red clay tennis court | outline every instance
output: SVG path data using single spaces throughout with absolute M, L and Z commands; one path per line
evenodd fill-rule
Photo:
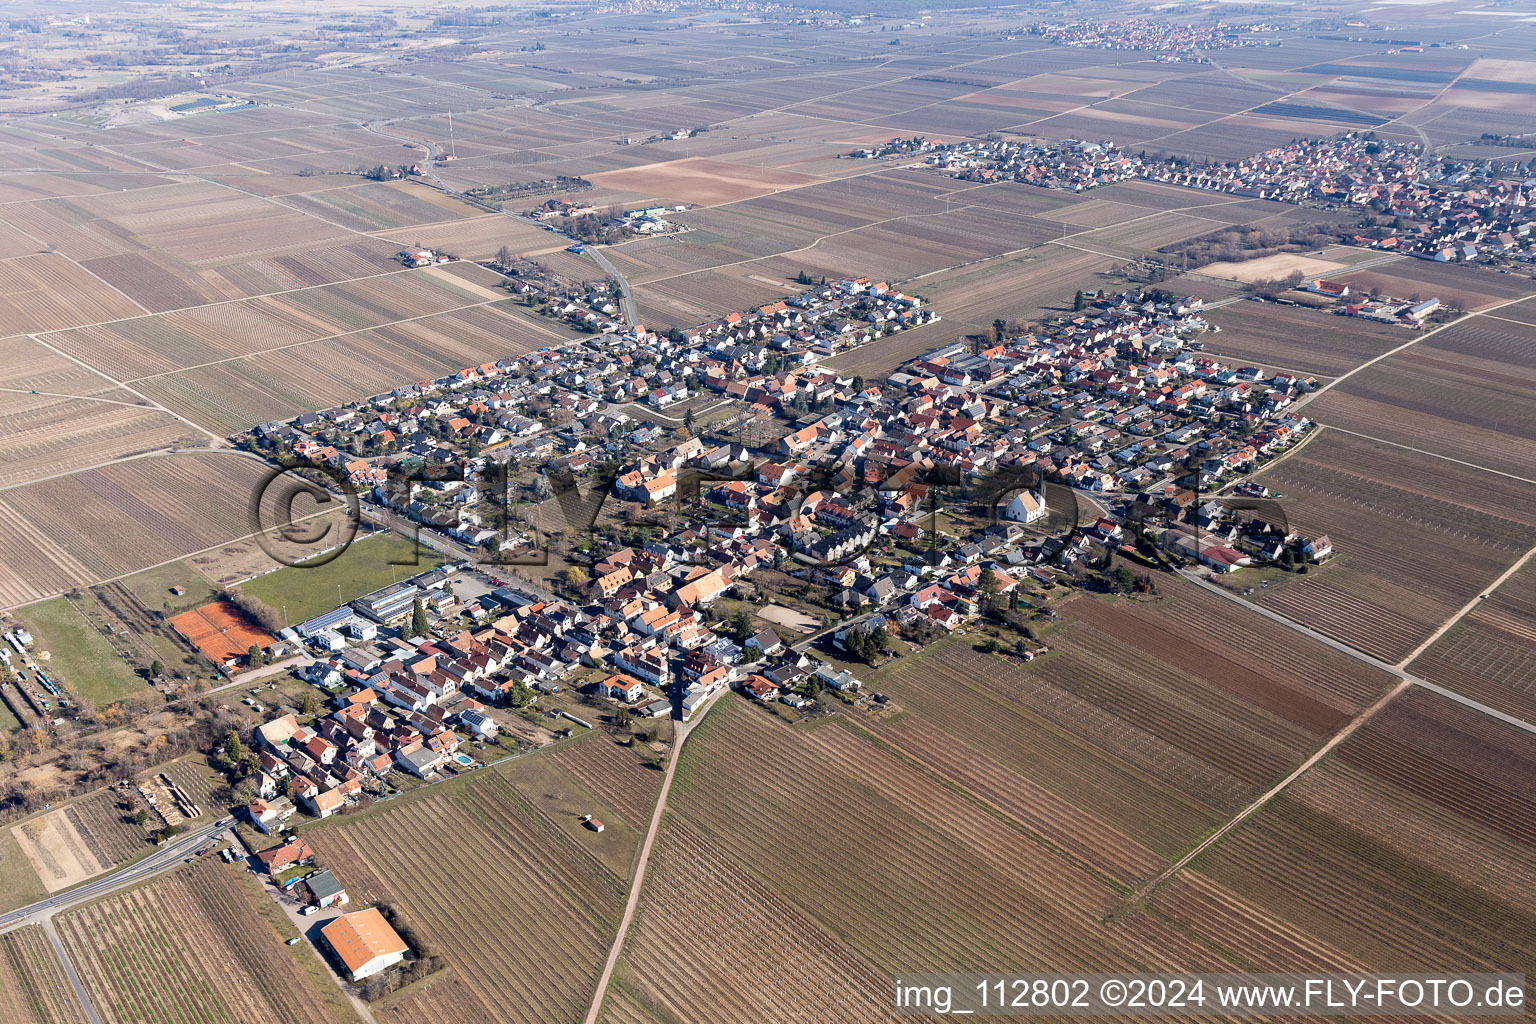
M 265 649 L 277 640 L 274 636 L 257 626 L 241 610 L 222 600 L 180 614 L 170 619 L 170 624 L 215 664 L 222 665 L 231 659 L 244 656 L 253 644 Z

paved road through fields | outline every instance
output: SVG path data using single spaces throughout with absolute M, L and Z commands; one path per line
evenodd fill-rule
M 235 820 L 231 817 L 224 817 L 210 825 L 174 838 L 144 859 L 33 904 L 0 915 L 0 934 L 29 924 L 36 924 L 58 912 L 152 877 L 170 869 L 213 841 L 215 836 L 229 828 Z

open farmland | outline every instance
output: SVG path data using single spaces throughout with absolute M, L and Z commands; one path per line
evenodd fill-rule
M 23 392 L 38 391 L 41 395 L 110 399 L 131 402 L 136 400 L 134 395 L 91 369 L 39 341 L 23 336 L 0 339 L 0 388 Z
M 40 253 L 35 255 L 0 261 L 0 322 L 6 335 L 56 330 L 94 322 L 135 316 L 145 312 L 140 306 L 69 259 L 56 253 Z
M 158 312 L 318 286 L 395 271 L 400 267 L 393 257 L 399 246 L 383 239 L 350 240 L 343 238 L 327 244 L 202 265 L 191 265 L 162 250 L 147 250 L 87 261 L 81 264 L 134 299 L 147 311 Z
M 59 474 L 111 460 L 198 441 L 201 436 L 163 411 L 130 401 L 135 397 L 124 391 L 119 399 L 77 399 L 0 393 L 0 485 Z
M 656 197 L 667 203 L 685 203 L 709 206 L 741 200 L 782 188 L 805 185 L 817 181 L 815 177 L 787 170 L 704 158 L 685 158 L 666 162 L 649 164 L 591 175 L 591 179 L 598 187 L 613 188 Z
M 65 889 L 97 875 L 118 862 L 106 845 L 91 830 L 76 806 L 68 806 L 14 826 L 10 831 L 48 892 Z M 137 851 L 143 851 L 146 838 L 143 829 L 138 829 Z
M 1285 792 L 1140 904 L 1121 905 L 1113 886 L 1064 859 L 1060 848 L 1022 840 L 1016 822 L 928 774 L 927 750 L 906 743 L 870 744 L 855 724 L 792 728 L 741 701 L 716 708 L 683 758 L 632 936 L 608 994 L 603 1020 L 619 1024 L 699 1019 L 872 1021 L 887 1019 L 889 976 L 919 970 L 1028 970 L 1042 963 L 1072 969 L 1158 970 L 1170 962 L 1185 970 L 1410 970 L 1425 962 L 1452 964 L 1456 970 L 1529 969 L 1536 951 L 1528 908 L 1536 850 L 1522 816 L 1504 813 L 1530 802 L 1531 739 L 1424 693 L 1401 697 Z M 1294 634 L 1274 630 L 1273 657 L 1283 659 Z M 988 737 L 993 740 L 1025 716 L 1013 710 Z M 1385 687 L 1382 674 L 1353 701 L 1356 706 Z M 753 954 L 765 946 L 786 952 L 766 959 Z M 864 836 L 879 834 L 878 854 Z
M 646 766 L 633 749 L 622 745 L 606 736 L 594 736 L 590 741 L 565 745 L 550 756 L 556 764 L 574 777 L 605 805 L 611 806 L 621 814 L 624 820 L 638 826 L 648 821 L 661 779 L 660 773 Z
M 236 302 L 216 304 L 51 335 L 48 343 L 74 357 L 121 380 L 131 381 L 166 372 L 294 346 L 324 338 L 485 303 L 488 298 L 444 270 L 405 271 L 395 265 L 387 283 L 374 280 L 348 282 Z M 500 279 L 491 272 L 474 269 L 478 282 L 491 287 Z
M 1530 278 L 1499 274 L 1479 268 L 1414 260 L 1402 260 L 1383 267 L 1345 272 L 1334 276 L 1357 292 L 1367 292 L 1374 288 L 1386 295 L 1402 298 L 1420 297 L 1425 299 L 1436 297 L 1449 306 L 1457 306 L 1468 311 L 1481 311 L 1531 295 Z
M 75 322 L 94 322 L 130 316 L 143 310 L 159 311 L 329 283 L 385 270 L 397 246 L 270 200 L 205 180 L 95 196 L 6 205 L 3 216 L 10 225 L 46 242 L 72 264 L 99 289 L 110 286 L 119 300 L 125 295 L 138 305 L 114 308 L 80 307 L 93 313 Z M 53 329 L 62 325 L 50 322 L 35 329 Z M 450 213 L 440 210 L 434 220 L 448 219 Z
M 1531 561 L 1507 579 L 1486 600 L 1481 602 L 1410 664 L 1409 670 L 1422 677 L 1527 720 L 1536 719 L 1536 561 Z
M 501 214 L 488 214 L 454 222 L 445 216 L 438 219 L 441 223 L 414 226 L 383 233 L 389 238 L 444 251 L 465 259 L 484 259 L 492 256 L 505 246 L 520 254 L 549 250 L 558 251 L 569 243 L 565 238 L 547 233 L 524 221 Z M 465 206 L 466 210 L 474 212 L 474 208 Z
M 714 709 L 684 752 L 637 916 L 605 1007 L 605 1022 L 816 1020 L 877 1021 L 889 1019 L 889 978 L 902 972 L 936 970 L 1121 969 L 1158 970 L 1172 964 L 1218 963 L 1190 937 L 1144 914 L 1105 923 L 1119 899 L 1115 886 L 1062 849 L 1040 839 L 1008 808 L 951 783 L 902 742 L 873 742 L 862 727 L 836 720 L 811 728 L 797 727 L 733 698 Z M 1104 831 L 1079 818 L 1080 842 L 1111 849 Z M 1070 807 L 1051 809 L 1028 792 L 1017 801 L 1030 800 L 1072 832 Z M 1015 725 L 1027 717 L 1011 710 L 1004 722 Z
M 1062 233 L 1056 225 L 989 199 L 973 207 L 968 196 L 998 187 L 959 183 L 933 172 L 884 169 L 850 178 L 747 199 L 722 208 L 691 211 L 673 217 L 695 229 L 683 236 L 626 243 L 610 251 L 610 257 L 636 286 L 637 299 L 670 321 L 689 314 L 703 320 L 763 299 L 759 279 L 791 278 L 799 271 L 834 277 L 852 272 L 903 285 L 1003 254 L 1036 247 Z M 733 300 L 725 293 L 732 288 L 746 298 Z
M 349 888 L 355 901 L 390 900 L 454 972 L 429 990 L 406 995 L 375 1013 L 381 1024 L 451 1024 L 468 1019 L 574 1019 L 588 1002 L 623 905 L 631 864 L 650 812 L 643 785 L 634 774 L 640 754 L 623 747 L 620 757 L 577 757 L 570 772 L 544 754 L 525 757 L 500 768 L 399 798 L 358 818 L 327 823 L 304 834 Z M 578 819 L 583 813 L 595 813 L 607 826 L 599 835 L 586 830 Z M 581 745 L 612 743 L 611 737 L 598 733 L 576 741 Z M 517 957 L 485 956 L 487 949 L 518 950 Z M 472 901 L 489 912 L 466 915 L 462 909 Z
M 1067 969 L 1127 953 L 1095 923 L 1113 904 L 1113 893 L 1007 824 L 836 722 L 814 730 L 795 729 L 733 698 L 715 709 L 684 753 L 638 915 L 613 987 L 607 1021 L 695 1019 L 743 1021 L 790 1020 L 813 1014 L 818 1020 L 885 1020 L 890 974 L 927 969 L 1007 969 L 1046 959 Z M 960 874 L 971 881 L 961 888 L 945 882 Z M 752 954 L 765 948 L 781 951 L 771 958 Z
M 1414 691 L 1400 697 L 1282 795 L 1208 851 L 1157 896 L 1147 914 L 1198 935 L 1212 949 L 1252 970 L 1414 970 L 1431 963 L 1448 972 L 1494 969 L 1528 973 L 1536 968 L 1536 920 L 1531 913 L 1536 843 L 1529 824 L 1536 805 L 1536 748 L 1529 734 L 1491 721 L 1432 694 Z
M 1190 587 L 1176 586 L 1157 602 L 1072 601 L 1061 610 L 1067 622 L 1048 636 L 1054 653 L 1034 665 L 1019 668 L 952 642 L 942 652 L 900 662 L 871 681 L 912 712 L 875 730 L 958 784 L 965 785 L 1036 829 L 1048 841 L 1124 885 L 1134 884 L 1181 851 L 1221 815 L 1236 811 L 1382 690 L 1386 678 L 1309 643 L 1317 674 L 1311 681 L 1276 678 L 1272 661 L 1293 645 L 1291 637 Z
M 357 281 L 137 318 L 50 335 L 48 342 L 62 352 L 130 384 L 137 391 L 214 432 L 233 432 L 261 422 L 350 401 L 400 385 L 568 340 L 570 332 L 523 311 L 498 288 L 499 276 L 468 263 L 411 272 L 395 269 L 386 280 Z
M 41 239 L 71 259 L 85 261 L 147 249 L 161 249 L 190 264 L 255 253 L 299 247 L 346 234 L 343 230 L 320 223 L 306 226 L 302 215 L 270 202 L 212 182 L 178 182 L 162 187 L 18 204 L 6 207 L 0 218 Z
M 476 208 L 414 181 L 400 182 L 370 182 L 332 187 L 284 197 L 284 204 L 313 213 L 357 231 L 385 231 L 419 225 L 436 225 L 453 218 L 467 218 L 475 215 Z
M 151 853 L 150 831 L 164 825 L 163 817 L 133 790 L 104 787 L 8 828 L 5 833 L 16 843 L 36 879 L 47 892 L 56 892 Z M 213 811 L 211 796 L 215 782 L 205 761 L 192 756 L 161 764 L 134 777 L 135 785 L 156 782 L 163 773 L 206 815 Z M 123 801 L 130 794 L 137 809 L 149 811 L 145 825 L 136 824 Z M 160 746 L 151 739 L 145 752 L 152 753 Z M 21 872 L 27 870 L 18 864 L 7 870 Z
M 45 817 L 59 830 L 72 830 L 92 859 L 105 866 L 116 866 L 149 851 L 147 828 L 131 821 L 121 805 L 121 797 L 109 789 L 100 789 L 47 813 Z
M 264 470 L 257 461 L 232 454 L 183 454 L 127 462 L 41 483 L 28 484 L 0 492 L 0 546 L 15 554 L 0 565 L 0 606 L 10 606 L 171 560 L 252 533 L 250 506 Z
M 1401 328 L 1299 307 L 1281 306 L 1269 303 L 1242 302 L 1207 313 L 1207 321 L 1221 328 L 1220 333 L 1202 337 L 1207 352 L 1239 362 L 1252 363 L 1303 374 L 1335 377 L 1411 339 L 1411 335 Z
M 1497 314 L 1500 318 L 1528 326 L 1536 326 L 1536 296 L 1508 306 L 1502 307 Z
M 1124 262 L 1118 257 L 1066 246 L 1048 246 L 1022 254 L 987 260 L 902 282 L 904 289 L 930 298 L 930 303 L 958 333 L 989 326 L 995 318 L 1026 322 L 1070 309 L 1073 291 L 1098 289 L 1105 286 L 1103 274 Z
M 1527 551 L 1536 531 L 1536 486 L 1404 449 L 1325 429 L 1304 448 L 1258 476 L 1260 482 L 1294 502 L 1285 508 L 1291 527 L 1305 537 L 1329 536 L 1335 553 L 1323 566 L 1275 582 L 1257 598 L 1261 604 L 1388 661 L 1397 662 Z
M 151 1022 L 204 1021 L 237 1024 L 253 1020 L 282 1020 L 305 1024 L 330 1024 L 350 1018 L 337 1016 L 321 993 L 236 881 L 233 869 L 211 856 L 145 886 L 112 895 L 56 918 L 56 925 L 96 1005 L 114 1020 Z
M 40 926 L 29 926 L 0 936 L 0 1024 L 86 1024 L 87 1020 L 71 989 L 65 973 Z
M 390 390 L 402 383 L 429 379 L 468 367 L 568 341 L 571 334 L 522 310 L 509 299 L 475 296 L 461 308 L 351 332 L 135 380 L 134 388 L 211 429 L 233 432 L 259 422 L 288 418 L 302 412 L 332 406 Z
M 1322 422 L 1517 476 L 1536 477 L 1536 420 L 1529 414 L 1536 397 L 1536 327 L 1495 316 L 1479 316 L 1445 329 L 1351 377 L 1313 403 L 1308 412 Z

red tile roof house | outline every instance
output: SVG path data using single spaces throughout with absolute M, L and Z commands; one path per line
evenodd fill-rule
M 1341 298 L 1349 295 L 1351 289 L 1346 284 L 1319 278 L 1304 283 L 1303 290 L 1335 298 Z
M 954 609 L 942 604 L 932 604 L 926 608 L 925 613 L 928 618 L 949 629 L 954 629 L 961 624 L 962 618 Z
M 270 874 L 275 874 L 290 867 L 312 861 L 316 854 L 304 840 L 296 838 L 282 844 L 257 853 L 256 857 Z
M 741 691 L 756 700 L 766 702 L 778 694 L 779 688 L 762 676 L 753 674 L 739 686 Z

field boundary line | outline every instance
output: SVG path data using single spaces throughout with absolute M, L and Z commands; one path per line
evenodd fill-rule
M 1488 595 L 1492 594 L 1536 555 L 1536 546 L 1533 546 L 1486 587 L 1480 589 L 1469 601 L 1442 624 L 1433 634 L 1414 649 L 1408 656 L 1398 663 L 1398 668 L 1405 668 L 1425 651 L 1446 632 L 1476 607 Z
M 56 253 L 83 272 L 87 274 L 120 296 L 147 315 L 153 315 L 151 311 L 137 300 L 71 256 L 58 249 L 52 249 L 50 251 Z
M 647 288 L 662 283 L 700 274 L 803 253 L 815 248 L 829 239 L 852 233 L 903 221 L 933 217 L 942 217 L 974 208 L 970 204 L 938 211 L 904 214 L 825 234 L 802 246 L 762 256 L 682 272 L 634 283 L 636 287 Z
M 0 200 L 0 207 L 48 202 L 63 199 L 73 199 L 80 200 L 118 194 L 122 190 L 104 187 L 101 191 L 71 195 L 37 196 L 25 199 Z M 140 186 L 129 191 L 137 193 L 154 189 L 164 188 L 187 183 L 178 179 L 155 185 Z M 0 176 L 0 181 L 23 174 L 38 173 L 34 170 L 9 170 Z M 114 174 L 154 173 L 153 172 L 106 172 Z M 29 232 L 22 231 L 32 237 L 37 238 Z M 161 176 L 172 177 L 170 173 Z
M 1092 109 L 1099 105 L 1123 100 L 1156 85 L 1163 84 L 1163 80 L 1156 80 L 1128 90 L 1117 95 L 1096 98 L 1065 111 L 1053 113 L 1029 121 L 1016 123 L 996 130 L 1002 132 L 1021 132 L 1022 129 L 1031 128 L 1057 118 L 1069 116 L 1085 110 Z M 1087 71 L 1109 68 L 1117 68 L 1147 63 L 1148 59 L 1143 57 L 1106 64 L 1092 65 L 1088 68 L 1083 69 L 1087 78 Z M 955 102 L 962 98 L 984 94 L 1001 86 L 987 86 L 974 92 L 942 102 Z M 1061 73 L 1060 69 L 1052 69 L 1029 76 L 1021 81 L 1028 81 L 1038 77 Z M 1216 114 L 1220 111 L 1209 111 L 1207 113 Z M 1106 78 L 1098 81 L 1111 81 Z
M 1119 255 L 1088 248 L 1080 245 L 1072 244 L 1065 237 L 1061 239 L 1051 239 L 1042 244 L 1059 246 L 1094 255 L 1120 261 L 1136 261 L 1140 257 Z
M 1511 473 L 1483 466 L 1425 449 L 1327 424 L 1319 424 L 1320 429 L 1326 429 L 1425 455 L 1491 474 L 1511 479 L 1520 482 L 1536 485 L 1536 479 L 1528 478 Z
M 510 295 L 505 298 L 484 299 L 477 302 L 438 311 L 400 319 L 376 325 L 267 348 L 131 379 L 130 383 L 136 383 L 169 377 L 199 369 L 252 359 L 326 341 L 335 340 L 399 325 L 451 314 L 485 306 L 509 301 Z
M 1287 92 L 1283 92 L 1276 87 L 1268 87 L 1277 92 L 1281 92 L 1278 99 L 1268 98 L 1262 102 L 1244 109 L 1222 114 L 1218 111 L 1209 111 L 1209 113 L 1221 115 L 1197 125 L 1168 132 L 1152 138 L 1139 140 L 1138 145 L 1143 147 L 1152 144 L 1192 131 L 1220 124 L 1227 121 L 1250 114 L 1269 104 L 1289 100 L 1302 94 L 1315 86 L 1309 85 Z M 1370 111 L 1365 111 L 1339 103 L 1335 103 L 1339 109 L 1373 116 Z M 1305 64 L 1286 70 L 1294 71 L 1311 65 Z M 1392 121 L 1388 121 L 1376 127 L 1380 128 L 1392 123 Z M 1222 71 L 1233 74 L 1224 68 L 1220 68 Z M 1426 146 L 1426 153 L 1430 147 Z M 1421 132 L 1421 137 L 1426 139 Z
M 83 473 L 150 458 L 161 458 L 184 454 L 232 454 L 236 449 L 208 447 L 195 447 L 189 446 L 176 449 L 164 448 L 130 454 L 108 459 L 100 462 L 29 479 L 0 484 L 0 492 L 76 475 Z
M 1491 319 L 1496 320 L 1518 326 L 1528 328 L 1536 327 L 1536 324 L 1533 324 L 1505 317 L 1494 316 L 1486 313 L 1484 315 Z
M 1489 316 L 1493 311 L 1528 300 L 1531 296 L 1522 296 L 1517 298 L 1498 303 L 1484 310 L 1468 312 L 1458 318 L 1426 332 L 1417 335 L 1406 342 L 1374 357 L 1335 378 L 1316 391 L 1300 400 L 1291 407 L 1293 411 L 1302 407 L 1324 394 L 1344 381 L 1381 361 L 1393 356 L 1442 332 L 1480 316 Z
M 667 767 L 643 844 L 637 856 L 635 871 L 624 910 L 595 989 L 593 999 L 584 1019 L 584 1024 L 596 1024 L 613 974 L 623 950 L 629 929 L 637 910 L 650 855 L 665 812 L 668 796 L 680 758 L 683 745 L 711 708 L 726 694 L 733 692 L 726 688 L 715 695 L 699 708 L 691 721 L 678 721 L 675 726 L 677 734 L 673 748 L 668 752 Z
M 226 181 L 221 181 L 194 170 L 192 176 L 215 186 L 247 196 L 278 208 L 309 217 L 357 237 L 370 239 L 374 237 L 347 225 L 329 219 L 317 213 L 294 207 L 287 203 L 279 202 L 277 198 L 262 195 Z M 214 168 L 225 165 L 207 165 Z M 344 153 L 349 151 L 340 149 L 339 153 Z M 386 241 L 394 241 L 389 239 L 382 239 Z
M 1355 717 L 1305 760 L 1271 788 L 1243 809 L 1177 861 L 1137 890 L 1130 900 L 1145 899 L 1207 850 L 1265 806 L 1298 778 L 1328 755 L 1386 705 L 1412 685 L 1410 679 L 1402 679 L 1370 706 Z
M 54 927 L 51 913 L 43 918 L 41 926 L 51 945 L 72 988 L 83 1013 L 90 1024 L 103 1024 L 92 999 L 74 965 L 73 961 L 63 944 Z
M 1123 227 L 1170 213 L 1183 214 L 1187 211 L 1232 205 L 1249 200 L 1235 199 L 1226 199 L 1163 211 L 1159 211 L 1101 227 L 1082 227 L 1064 222 L 1057 222 L 1064 230 L 1063 237 L 961 262 L 954 265 L 900 280 L 903 285 L 910 284 L 928 277 L 999 259 L 1012 258 L 1034 250 L 1043 250 L 1047 244 L 1062 244 L 1071 239 L 1113 227 Z M 1102 253 L 1076 246 L 1066 246 L 1083 252 L 1123 261 L 1130 261 L 1138 257 L 1117 256 Z M 995 213 L 990 207 L 978 206 L 973 208 Z M 1033 219 L 1048 220 L 1038 215 L 1030 215 Z M 1068 232 L 1064 229 L 1074 227 L 1079 229 Z M 1193 214 L 1189 214 L 1196 219 L 1206 219 Z M 1151 184 L 1162 185 L 1167 183 L 1153 182 Z M 1208 303 L 1205 308 L 1212 308 Z
M 64 595 L 80 586 L 91 588 L 121 581 L 144 572 L 159 568 L 231 545 L 249 540 L 267 531 L 259 531 L 223 540 L 201 549 L 187 552 L 154 564 L 136 568 L 131 571 L 85 583 L 71 586 L 38 597 L 1 608 L 0 611 L 14 612 L 19 609 L 42 603 Z M 293 520 L 286 525 L 295 525 L 323 515 L 335 513 L 333 509 L 325 509 Z M 220 450 L 217 454 L 235 454 L 230 451 Z
M 35 340 L 43 336 L 99 327 L 109 327 L 117 324 L 161 316 L 172 313 L 185 312 L 232 304 L 253 302 L 258 299 L 284 296 L 303 290 L 317 290 L 337 287 L 411 272 L 413 268 L 400 268 L 312 286 L 306 286 L 212 301 L 131 316 L 35 332 L 26 336 Z M 261 251 L 263 255 L 283 254 L 283 249 Z
M 1439 695 L 1479 713 L 1536 736 L 1536 724 L 1483 703 L 1445 686 L 1431 682 L 1409 672 L 1401 666 L 1393 665 L 1318 630 L 1241 597 L 1188 570 L 1178 570 L 1179 575 L 1213 593 L 1311 638 L 1329 647 L 1424 689 Z
M 155 408 L 179 421 L 184 422 L 205 435 L 217 445 L 221 446 L 226 443 L 225 437 L 216 434 L 189 418 L 177 413 L 122 381 L 45 341 L 37 334 L 28 334 L 28 338 L 52 352 L 71 361 L 113 384 L 138 396 Z
M 73 395 L 40 391 L 33 389 L 9 388 L 0 388 L 0 393 L 9 393 L 40 396 L 117 405 L 149 411 L 155 411 L 153 407 L 142 403 L 126 402 L 92 396 L 78 395 Z

